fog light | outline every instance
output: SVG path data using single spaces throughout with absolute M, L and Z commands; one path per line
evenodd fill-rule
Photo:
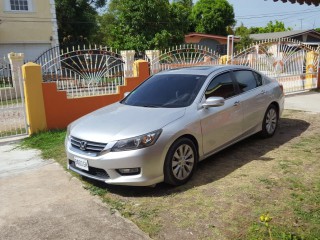
M 140 173 L 140 168 L 121 168 L 123 169 L 118 169 L 116 170 L 120 173 L 118 174 L 125 175 L 135 175 Z

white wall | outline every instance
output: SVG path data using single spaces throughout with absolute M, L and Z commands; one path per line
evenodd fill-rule
M 25 59 L 27 61 L 33 61 L 38 57 L 45 51 L 51 48 L 51 44 L 41 43 L 26 43 L 22 44 L 0 44 L 0 58 L 3 58 L 4 55 L 7 58 L 8 53 L 12 52 L 19 53 L 24 53 Z

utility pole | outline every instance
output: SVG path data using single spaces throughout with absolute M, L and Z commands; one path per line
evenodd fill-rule
M 297 19 L 300 20 L 301 24 L 300 30 L 302 30 L 302 20 L 304 19 Z

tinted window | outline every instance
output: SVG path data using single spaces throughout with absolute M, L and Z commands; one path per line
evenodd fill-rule
M 258 86 L 255 77 L 251 71 L 235 71 L 234 73 L 237 81 L 239 85 L 240 91 L 243 92 L 248 91 L 257 87 Z
M 257 84 L 257 86 L 261 86 L 263 83 L 262 76 L 259 74 L 255 72 L 252 73 L 254 74 Z
M 230 73 L 224 73 L 214 78 L 209 85 L 205 93 L 205 95 L 206 99 L 213 96 L 227 98 L 231 97 L 235 95 L 234 87 L 232 79 Z
M 133 91 L 129 96 L 122 101 L 123 104 L 136 106 L 153 107 L 166 107 L 170 108 L 179 107 L 184 107 L 188 106 L 193 102 L 205 80 L 207 76 L 195 75 L 169 74 L 162 74 L 160 75 L 155 75 L 150 78 Z

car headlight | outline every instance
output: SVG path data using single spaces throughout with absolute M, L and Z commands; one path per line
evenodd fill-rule
M 70 123 L 67 127 L 66 136 L 67 139 L 69 139 L 70 135 L 71 124 Z
M 152 145 L 156 142 L 160 135 L 162 131 L 162 129 L 160 129 L 146 134 L 131 138 L 127 139 L 120 140 L 116 142 L 116 144 L 112 147 L 111 151 L 115 152 L 120 151 L 125 151 L 139 149 L 151 146 Z

